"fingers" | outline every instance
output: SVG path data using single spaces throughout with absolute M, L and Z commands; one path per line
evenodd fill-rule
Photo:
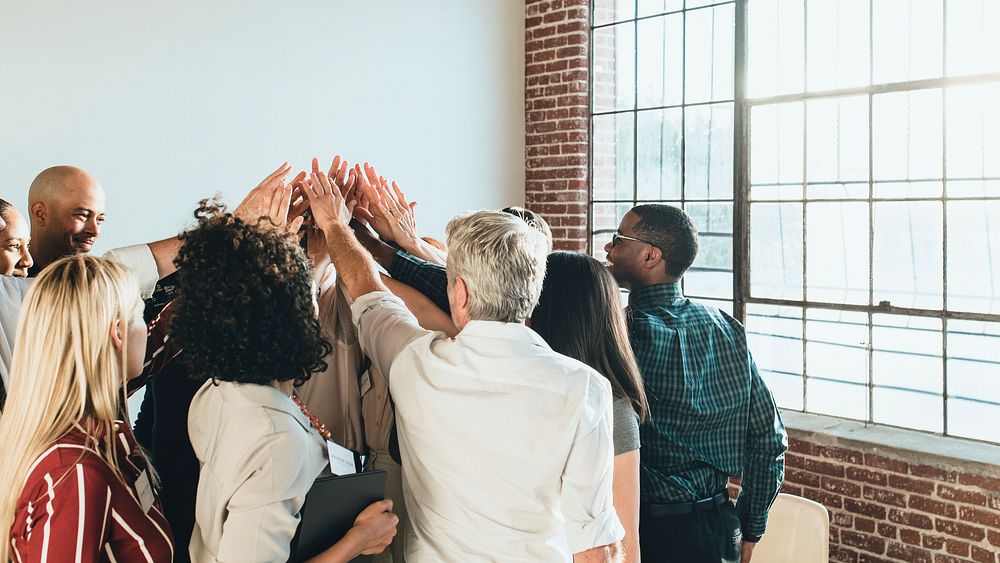
M 288 232 L 293 234 L 298 233 L 304 222 L 304 217 L 300 216 L 295 217 L 289 225 L 287 229 Z
M 283 164 L 278 167 L 275 171 L 270 174 L 261 182 L 261 186 L 267 185 L 287 175 L 290 171 L 292 167 L 288 162 L 284 162 Z

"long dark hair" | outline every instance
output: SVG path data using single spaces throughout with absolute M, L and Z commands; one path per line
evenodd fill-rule
M 618 285 L 603 264 L 584 254 L 560 251 L 549 254 L 546 274 L 539 302 L 531 318 L 531 326 L 557 352 L 583 362 L 605 376 L 610 381 L 615 398 L 628 398 L 642 422 L 648 411 L 648 405 L 637 363 L 629 340 L 625 314 L 620 301 Z

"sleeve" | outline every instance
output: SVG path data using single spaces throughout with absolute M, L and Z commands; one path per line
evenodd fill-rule
M 614 416 L 613 431 L 614 452 L 615 456 L 640 449 L 639 426 L 638 417 L 630 401 L 624 398 L 616 398 L 613 403 L 613 412 Z
M 266 563 L 289 560 L 291 544 L 299 523 L 299 513 L 304 503 L 305 497 L 323 467 L 311 462 L 314 456 L 303 455 L 303 450 L 318 445 L 290 432 L 277 432 L 260 443 L 251 456 L 256 459 L 255 467 L 247 479 L 240 484 L 228 501 L 226 518 L 223 524 L 216 560 L 221 563 Z M 330 538 L 331 546 L 341 538 Z
M 161 371 L 168 363 L 172 361 L 181 353 L 181 349 L 176 346 L 176 341 L 171 338 L 168 329 L 175 307 L 171 301 L 154 320 L 147 324 L 147 341 L 142 372 L 136 377 L 128 381 L 127 388 L 129 395 L 145 385 L 149 379 Z
M 3 406 L 3 399 L 6 395 L 6 389 L 9 385 L 9 374 L 18 322 L 24 299 L 32 284 L 32 279 L 27 279 L 8 276 L 0 276 L 0 386 L 3 390 L 0 394 L 0 410 Z
M 788 448 L 787 435 L 774 399 L 760 375 L 752 356 L 747 352 L 751 372 L 750 405 L 744 469 L 741 483 L 742 491 L 737 503 L 737 508 L 744 537 L 749 541 L 756 540 L 765 533 L 767 514 L 780 489 L 784 475 L 784 453 Z
M 358 298 L 352 306 L 352 314 L 362 349 L 381 373 L 388 379 L 391 367 L 396 358 L 403 350 L 417 339 L 434 333 L 422 328 L 415 317 L 406 307 L 402 300 L 389 292 L 382 291 L 369 293 Z
M 36 517 L 23 541 L 15 538 L 15 548 L 23 563 L 46 561 L 74 561 L 86 563 L 102 561 L 103 534 L 107 529 L 111 492 L 108 476 L 104 472 L 86 464 L 79 463 L 69 467 L 65 475 L 45 474 L 41 489 L 47 492 L 40 504 L 36 505 L 33 513 Z
M 561 496 L 568 542 L 571 552 L 578 553 L 597 547 L 613 544 L 621 540 L 625 533 L 614 509 L 612 495 L 613 475 L 612 420 L 611 393 L 608 388 L 592 383 L 586 401 L 585 413 L 578 425 L 563 474 Z
M 424 261 L 404 251 L 397 251 L 388 272 L 391 277 L 414 288 L 426 296 L 438 307 L 450 315 L 450 306 L 447 293 L 447 278 L 446 269 L 439 265 Z
M 138 280 L 142 299 L 149 299 L 153 294 L 159 275 L 155 259 L 147 243 L 113 249 L 107 252 L 103 257 L 123 264 L 132 269 Z

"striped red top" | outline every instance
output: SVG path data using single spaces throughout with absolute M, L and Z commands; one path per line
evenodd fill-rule
M 119 423 L 115 437 L 118 441 L 119 464 L 127 484 L 122 482 L 92 448 L 87 448 L 85 434 L 75 431 L 67 434 L 42 453 L 30 469 L 19 500 L 11 532 L 12 560 L 16 563 L 41 562 L 140 562 L 151 563 L 170 562 L 173 557 L 173 540 L 159 501 L 148 482 L 142 458 L 134 454 L 138 449 L 128 425 Z

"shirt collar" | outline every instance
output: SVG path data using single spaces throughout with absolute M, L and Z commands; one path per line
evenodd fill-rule
M 472 320 L 461 330 L 458 336 L 460 338 L 464 336 L 492 338 L 523 342 L 548 348 L 546 341 L 536 332 L 522 323 Z
M 686 300 L 681 289 L 680 283 L 668 283 L 645 286 L 631 291 L 629 295 L 629 307 L 639 309 L 651 306 L 662 306 L 666 304 L 673 305 Z
M 230 386 L 238 397 L 247 404 L 282 412 L 292 417 L 307 431 L 312 430 L 312 425 L 292 399 L 277 388 L 269 385 L 220 381 L 219 386 Z

